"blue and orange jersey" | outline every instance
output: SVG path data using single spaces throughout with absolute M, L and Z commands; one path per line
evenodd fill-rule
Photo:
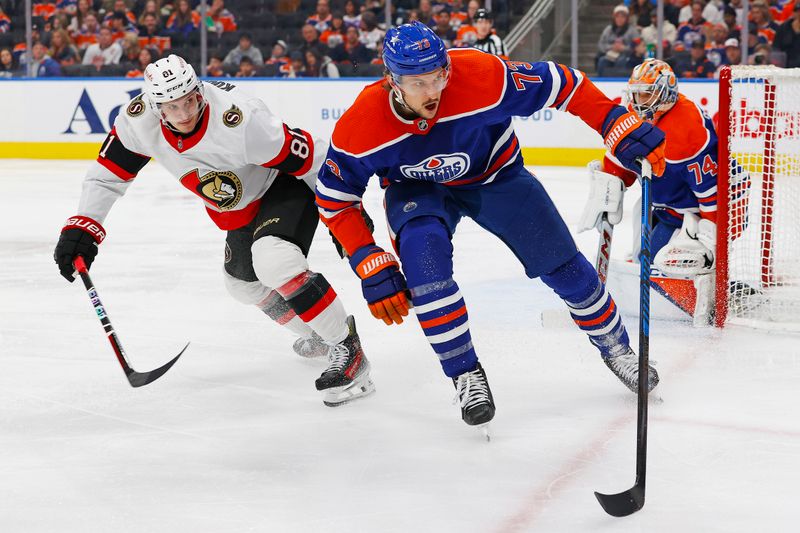
M 510 62 L 474 49 L 453 49 L 448 51 L 451 59 L 451 78 L 441 97 L 435 118 L 408 120 L 399 115 L 391 103 L 392 95 L 382 80 L 367 86 L 336 124 L 325 163 L 320 170 L 317 185 L 317 203 L 323 220 L 337 236 L 337 228 L 343 224 L 341 234 L 358 235 L 351 239 L 343 235 L 340 241 L 350 253 L 371 241 L 371 236 L 355 226 L 359 221 L 350 215 L 355 211 L 372 175 L 380 176 L 382 186 L 407 180 L 422 180 L 450 187 L 479 187 L 515 173 L 523 164 L 519 143 L 512 124 L 512 116 L 529 116 L 545 107 L 573 112 L 599 133 L 604 119 L 615 104 L 602 93 L 579 71 L 551 62 Z
M 0 33 L 5 33 L 11 31 L 11 21 L 9 17 L 4 13 L 0 13 Z
M 56 12 L 57 8 L 55 3 L 48 0 L 43 0 L 40 2 L 34 2 L 32 9 L 32 16 L 37 17 L 41 17 L 47 20 L 53 16 Z
M 677 103 L 655 123 L 666 134 L 666 168 L 662 177 L 654 177 L 652 184 L 653 213 L 660 219 L 678 226 L 682 224 L 683 214 L 688 212 L 716 222 L 717 202 L 717 173 L 718 161 L 717 150 L 718 140 L 711 118 L 691 100 L 680 94 Z M 635 175 L 624 169 L 607 153 L 603 165 L 604 170 L 619 176 L 630 186 L 635 179 Z

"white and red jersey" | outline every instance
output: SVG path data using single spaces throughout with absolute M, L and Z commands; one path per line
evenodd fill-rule
M 196 130 L 184 136 L 166 127 L 149 107 L 149 103 L 140 95 L 129 102 L 119 114 L 110 133 L 101 148 L 97 161 L 90 166 L 84 184 L 78 213 L 102 223 L 116 200 L 122 196 L 139 171 L 151 158 L 155 158 L 183 185 L 203 201 L 209 215 L 220 229 L 229 230 L 240 228 L 250 222 L 258 211 L 263 196 L 279 173 L 291 174 L 305 181 L 313 191 L 316 175 L 327 151 L 327 143 L 300 129 L 291 129 L 273 114 L 261 100 L 242 93 L 235 85 L 220 81 L 205 83 L 206 107 Z

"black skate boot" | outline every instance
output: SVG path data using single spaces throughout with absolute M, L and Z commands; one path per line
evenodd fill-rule
M 325 344 L 321 337 L 314 332 L 313 331 L 311 337 L 305 338 L 301 337 L 294 342 L 293 349 L 296 354 L 305 358 L 320 358 L 328 355 L 328 353 L 331 347 L 329 345 Z
M 357 334 L 353 316 L 348 316 L 347 323 L 350 334 L 340 343 L 330 347 L 328 354 L 330 365 L 315 382 L 317 390 L 324 392 L 323 402 L 328 406 L 334 407 L 368 395 L 375 391 L 374 385 L 369 375 L 369 363 L 363 352 L 358 334 Z
M 475 369 L 464 373 L 452 379 L 456 389 L 456 396 L 455 400 L 460 406 L 463 420 L 470 426 L 485 426 L 494 418 L 495 408 L 491 391 L 484 370 L 479 362 Z
M 617 355 L 607 356 L 603 356 L 603 360 L 608 368 L 619 378 L 621 382 L 629 388 L 633 393 L 638 393 L 638 357 L 631 347 L 627 347 L 627 350 Z M 652 391 L 659 383 L 659 377 L 655 368 L 650 364 L 648 370 L 648 392 Z

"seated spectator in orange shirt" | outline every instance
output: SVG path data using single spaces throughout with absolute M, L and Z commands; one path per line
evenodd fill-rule
M 220 35 L 225 32 L 232 32 L 237 30 L 237 24 L 234 16 L 230 11 L 225 8 L 224 0 L 213 0 L 207 14 L 213 22 L 216 33 Z
M 54 14 L 55 16 L 57 10 L 55 2 L 48 0 L 43 0 L 33 3 L 32 10 L 32 17 L 40 17 L 46 20 L 50 19 Z
M 94 12 L 88 12 L 83 19 L 84 22 L 83 27 L 74 37 L 75 44 L 79 50 L 84 50 L 93 44 L 97 43 L 97 40 L 100 28 L 97 16 Z
M 469 17 L 468 13 L 464 8 L 464 4 L 463 0 L 452 0 L 450 3 L 451 12 L 450 23 L 454 30 L 458 30 L 462 24 L 469 23 Z
M 758 34 L 766 38 L 767 42 L 771 44 L 774 40 L 778 25 L 772 20 L 772 16 L 769 9 L 766 4 L 760 3 L 754 3 L 750 9 L 750 19 L 756 26 Z
M 343 16 L 340 12 L 337 12 L 332 15 L 330 25 L 320 36 L 319 41 L 331 48 L 333 48 L 344 43 L 345 38 L 344 35 L 345 28 Z
M 154 56 L 155 52 L 153 49 L 144 47 L 140 49 L 135 61 L 128 63 L 129 69 L 125 76 L 127 78 L 142 78 L 145 68 L 151 63 L 157 60 L 157 55 Z
M 127 34 L 139 35 L 136 27 L 130 23 L 124 12 L 118 11 L 112 15 L 111 22 L 108 26 L 111 28 L 114 41 L 118 41 L 125 38 Z
M 166 24 L 166 28 L 170 33 L 181 34 L 186 38 L 193 31 L 197 30 L 201 21 L 200 15 L 196 12 L 192 10 L 188 0 L 177 0 L 177 8 L 169 17 Z
M 320 33 L 324 32 L 330 25 L 332 17 L 329 5 L 329 0 L 318 0 L 315 14 L 311 16 L 306 20 L 306 24 L 312 25 Z
M 169 36 L 165 36 L 159 27 L 157 17 L 151 13 L 146 13 L 142 19 L 143 24 L 139 28 L 139 43 L 140 47 L 154 47 L 158 49 L 159 53 L 163 54 L 164 50 L 171 47 L 171 40 Z

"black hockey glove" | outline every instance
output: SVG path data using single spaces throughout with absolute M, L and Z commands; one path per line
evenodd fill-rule
M 336 238 L 329 229 L 329 234 L 337 251 L 341 258 L 348 258 L 347 252 L 344 249 L 340 242 Z M 365 222 L 370 233 L 374 233 L 374 223 L 362 205 L 360 209 L 361 214 Z
M 105 231 L 101 224 L 88 217 L 78 215 L 69 219 L 62 229 L 54 254 L 54 258 L 62 276 L 70 282 L 74 282 L 75 269 L 72 263 L 77 256 L 82 256 L 88 269 L 90 267 L 98 251 L 98 246 L 105 237 Z

